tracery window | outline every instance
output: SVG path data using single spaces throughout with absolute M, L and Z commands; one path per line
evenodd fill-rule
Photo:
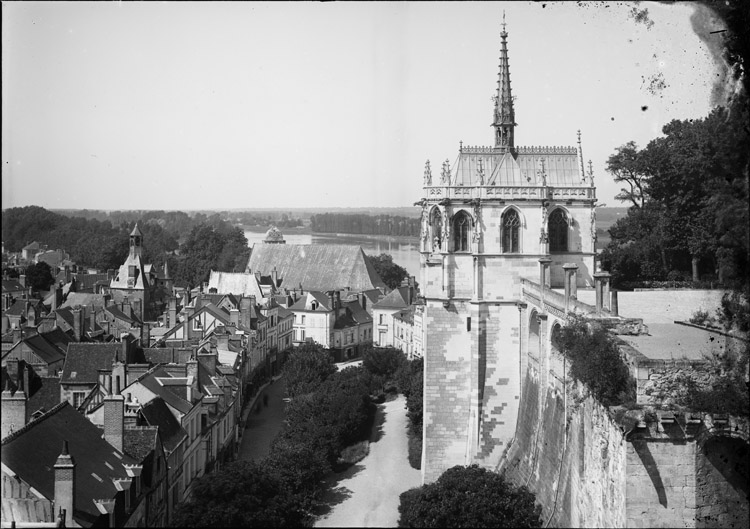
M 440 250 L 442 243 L 442 217 L 439 208 L 435 207 L 432 211 L 430 215 L 431 239 L 432 247 L 433 251 Z
M 520 251 L 519 233 L 520 221 L 519 216 L 517 211 L 513 209 L 509 209 L 502 217 L 502 249 L 503 253 L 519 253 Z
M 557 209 L 549 216 L 548 225 L 549 247 L 549 252 L 568 252 L 568 234 L 569 226 L 567 217 L 565 213 L 562 209 Z
M 470 234 L 472 222 L 468 214 L 464 211 L 460 211 L 455 216 L 453 222 L 454 246 L 454 251 L 459 252 L 466 252 L 470 251 Z

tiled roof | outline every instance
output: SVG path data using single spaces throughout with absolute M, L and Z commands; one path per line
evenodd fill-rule
M 44 337 L 45 341 L 46 340 L 54 345 L 59 349 L 66 353 L 68 345 L 73 341 L 71 337 L 58 327 L 56 327 L 49 331 L 40 334 Z
M 129 479 L 124 464 L 136 465 L 136 461 L 126 454 L 118 453 L 102 436 L 102 431 L 67 403 L 63 402 L 39 418 L 4 439 L 2 443 L 2 462 L 23 480 L 51 501 L 54 497 L 54 466 L 63 446 L 63 441 L 68 441 L 70 454 L 76 464 L 75 517 L 84 516 L 82 521 L 90 523 L 99 518 L 100 514 L 93 500 L 114 498 L 118 494 L 112 479 Z
M 21 299 L 17 299 L 11 306 L 4 311 L 4 315 L 9 316 L 24 316 L 26 312 L 26 300 Z
M 62 384 L 94 384 L 98 382 L 98 370 L 111 370 L 114 362 L 118 355 L 121 355 L 122 343 L 71 343 L 68 348 L 61 380 Z
M 146 458 L 151 451 L 155 449 L 156 443 L 156 438 L 158 430 L 158 426 L 142 426 L 138 427 L 129 427 L 124 430 L 123 443 L 123 452 L 131 457 L 140 463 Z
M 158 397 L 145 404 L 141 409 L 141 413 L 149 425 L 158 427 L 159 433 L 164 447 L 168 452 L 172 452 L 181 441 L 188 436 L 178 421 L 169 409 L 162 398 Z
M 381 287 L 386 288 L 384 284 L 362 250 L 359 246 L 324 244 L 298 245 L 282 244 L 254 244 L 248 264 L 248 271 L 268 276 L 275 267 L 282 286 L 289 289 L 296 288 L 301 284 L 305 290 L 339 290 L 347 288 L 358 291 Z
M 373 308 L 380 309 L 405 308 L 409 305 L 408 300 L 408 291 L 409 287 L 400 287 L 393 290 L 382 299 L 374 304 Z
M 208 285 L 208 290 L 215 288 L 218 294 L 231 294 L 249 296 L 255 296 L 258 302 L 262 299 L 263 295 L 257 279 L 254 274 L 243 273 L 218 272 L 211 270 Z

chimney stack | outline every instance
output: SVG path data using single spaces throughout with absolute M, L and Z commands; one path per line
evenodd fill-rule
M 69 453 L 67 439 L 63 443 L 62 451 L 55 462 L 54 469 L 54 506 L 57 511 L 64 514 L 63 524 L 62 527 L 73 527 L 73 519 L 76 483 L 75 476 L 75 461 Z
M 274 266 L 271 272 L 271 278 L 274 289 L 278 286 L 278 281 L 277 283 L 278 275 L 277 270 L 275 266 Z
M 2 421 L 0 425 L 1 432 L 0 435 L 4 438 L 11 433 L 20 429 L 25 426 L 26 422 L 27 408 L 27 398 L 24 392 L 19 388 L 12 394 L 10 387 L 10 377 L 6 381 L 6 385 L 5 389 L 2 393 L 2 406 L 1 410 L 2 414 Z
M 236 329 L 239 325 L 239 321 L 240 311 L 237 309 L 232 308 L 234 309 L 230 309 L 230 323 L 234 325 Z
M 194 395 L 197 395 L 198 389 L 198 363 L 195 357 L 191 357 L 186 363 L 186 374 L 190 381 L 191 385 L 189 392 L 189 400 L 192 402 Z
M 103 409 L 104 415 L 104 439 L 108 442 L 119 452 L 123 452 L 124 420 L 124 396 L 119 394 L 105 396 Z
M 74 340 L 78 342 L 82 340 L 84 329 L 84 314 L 80 306 L 75 306 L 71 311 L 73 318 L 73 326 Z
M 24 274 L 20 274 L 19 276 L 19 280 L 18 280 L 21 286 L 25 288 L 26 286 L 26 275 Z
M 177 323 L 177 301 L 176 297 L 169 297 L 169 304 L 167 318 L 166 326 L 168 329 L 174 327 Z
M 198 360 L 208 372 L 212 376 L 216 374 L 216 368 L 218 356 L 217 352 L 212 352 L 208 353 L 199 353 L 197 356 Z
M 251 317 L 252 311 L 251 307 L 254 299 L 254 297 L 242 297 L 240 300 L 240 321 L 245 331 L 249 331 L 251 328 Z

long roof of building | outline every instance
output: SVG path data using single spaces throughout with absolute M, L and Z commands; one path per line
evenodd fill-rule
M 289 289 L 297 288 L 301 285 L 306 290 L 316 290 L 321 291 L 350 289 L 356 291 L 360 291 L 386 287 L 360 246 L 331 244 L 296 245 L 292 244 L 254 244 L 248 264 L 248 272 L 269 275 L 275 267 L 282 287 Z
M 211 270 L 208 285 L 208 292 L 215 288 L 218 294 L 229 294 L 249 296 L 255 296 L 258 302 L 262 301 L 263 295 L 258 280 L 254 274 L 246 273 L 236 273 L 215 271 Z

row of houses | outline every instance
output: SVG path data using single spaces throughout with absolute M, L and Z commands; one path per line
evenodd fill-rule
M 235 458 L 243 431 L 241 421 L 243 407 L 263 382 L 280 371 L 286 350 L 312 340 L 329 349 L 337 362 L 355 357 L 368 345 L 400 347 L 410 358 L 421 355 L 420 305 L 416 304 L 413 278 L 389 293 L 360 248 L 336 245 L 255 245 L 245 273 L 211 272 L 207 282 L 195 289 L 176 289 L 167 271 L 141 262 L 142 235 L 136 226 L 131 234 L 129 257 L 120 269 L 106 274 L 73 272 L 62 267 L 51 290 L 41 299 L 34 299 L 23 285 L 8 284 L 7 309 L 3 312 L 2 371 L 2 444 L 3 520 L 13 520 L 19 526 L 30 523 L 94 526 L 168 525 L 178 505 L 190 498 L 197 479 Z M 165 310 L 155 312 L 157 294 Z

